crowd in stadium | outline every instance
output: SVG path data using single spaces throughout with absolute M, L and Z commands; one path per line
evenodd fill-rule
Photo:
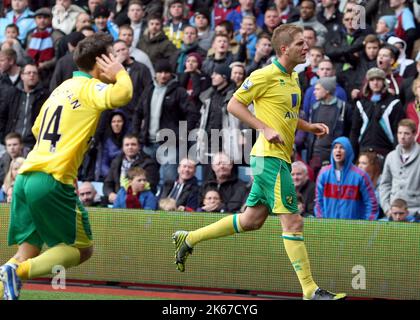
M 0 197 L 3 202 L 11 202 L 14 178 L 24 158 L 37 142 L 31 129 L 43 104 L 55 88 L 77 71 L 72 55 L 79 41 L 97 32 L 106 32 L 114 38 L 113 52 L 128 71 L 132 80 L 134 92 L 131 102 L 122 108 L 104 112 L 79 172 L 79 197 L 84 205 L 111 207 L 234 213 L 242 211 L 252 182 L 247 167 L 250 146 L 255 142 L 257 132 L 241 123 L 227 112 L 227 104 L 237 88 L 254 85 L 245 79 L 254 71 L 271 63 L 275 57 L 270 39 L 275 28 L 282 24 L 291 23 L 301 26 L 309 48 L 306 63 L 296 66 L 303 94 L 293 103 L 300 106 L 300 117 L 310 122 L 324 122 L 331 132 L 323 139 L 297 130 L 292 165 L 292 172 L 301 215 L 310 217 L 420 222 L 420 51 L 420 1 L 398 0 L 343 1 L 333 0 L 95 0 L 5 0 L 2 5 L 0 23 L 0 182 L 2 186 Z M 170 163 L 161 163 L 161 146 L 170 146 L 166 159 Z M 168 129 L 174 134 L 174 142 L 160 140 Z M 195 157 L 186 157 L 182 144 L 195 151 Z M 54 134 L 54 124 L 50 123 L 46 132 Z

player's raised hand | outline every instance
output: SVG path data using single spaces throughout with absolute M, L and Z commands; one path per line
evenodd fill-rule
M 312 133 L 321 138 L 329 134 L 329 127 L 326 125 L 322 123 L 312 123 L 310 128 Z
M 100 57 L 96 57 L 97 64 L 99 65 L 101 72 L 101 80 L 103 79 L 107 81 L 105 82 L 111 83 L 115 83 L 116 81 L 116 76 L 119 71 L 124 69 L 123 65 L 115 58 L 113 54 L 109 54 L 109 55 L 102 54 L 102 56 Z
M 262 131 L 266 140 L 272 143 L 284 144 L 284 142 L 279 133 L 273 129 L 269 127 L 267 127 L 262 130 Z

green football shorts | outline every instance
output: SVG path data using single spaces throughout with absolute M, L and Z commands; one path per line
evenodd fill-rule
M 13 190 L 11 209 L 11 215 L 8 236 L 8 245 L 21 244 L 25 242 L 41 248 L 45 242 L 49 248 L 62 243 L 73 246 L 77 248 L 86 248 L 92 245 L 92 235 L 87 212 L 81 203 L 72 185 L 64 184 L 54 179 L 52 175 L 41 172 L 28 172 L 23 174 L 19 174 L 16 179 Z
M 298 213 L 296 193 L 291 174 L 291 165 L 283 160 L 272 157 L 261 157 L 251 156 L 250 163 L 254 180 L 252 186 L 250 193 L 245 204 L 249 207 L 253 207 L 259 204 L 265 205 L 269 210 L 270 214 L 291 214 Z

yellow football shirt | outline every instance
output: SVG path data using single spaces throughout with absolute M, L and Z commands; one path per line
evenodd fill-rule
M 299 110 L 301 101 L 301 91 L 297 73 L 288 74 L 283 66 L 276 59 L 273 63 L 261 69 L 255 71 L 247 78 L 239 89 L 235 92 L 234 96 L 238 101 L 247 106 L 253 102 L 255 111 L 255 116 L 269 126 L 278 132 L 285 143 L 282 145 L 275 143 L 271 143 L 266 140 L 263 134 L 259 134 L 258 138 L 251 151 L 251 155 L 257 156 L 272 157 L 280 158 L 290 163 L 299 114 Z
M 84 155 L 95 132 L 102 111 L 126 105 L 131 100 L 133 88 L 131 80 L 125 69 L 117 73 L 115 84 L 105 84 L 85 73 L 79 71 L 74 73 L 72 78 L 64 82 L 55 89 L 43 105 L 32 129 L 37 141 L 18 173 L 34 171 L 40 171 L 50 174 L 57 180 L 65 184 L 73 184 L 77 176 L 77 171 L 83 160 Z

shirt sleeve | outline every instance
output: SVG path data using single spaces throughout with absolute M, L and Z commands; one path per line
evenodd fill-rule
M 252 73 L 243 83 L 239 89 L 234 93 L 234 96 L 238 101 L 247 106 L 251 104 L 255 100 L 257 99 L 265 93 L 267 84 L 265 77 L 265 75 L 258 70 Z
M 117 73 L 116 78 L 116 82 L 113 84 L 106 84 L 99 81 L 90 81 L 87 87 L 82 90 L 83 98 L 88 104 L 96 109 L 101 110 L 116 108 L 126 105 L 131 101 L 133 93 L 133 87 L 131 79 L 127 71 L 126 70 L 122 70 Z
M 403 11 L 402 16 L 402 21 L 403 29 L 406 31 L 415 27 L 414 17 L 410 9 L 406 8 L 407 9 Z

